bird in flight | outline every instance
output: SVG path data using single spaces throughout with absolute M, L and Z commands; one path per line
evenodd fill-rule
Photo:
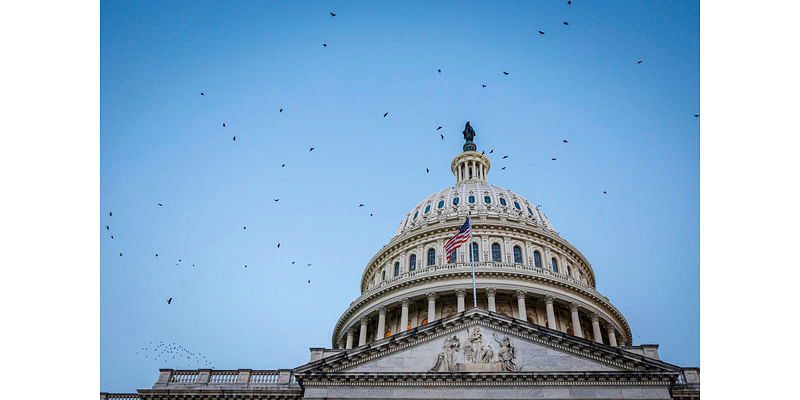
M 280 243 L 277 243 L 277 248 L 280 248 Z
M 245 263 L 244 268 L 247 268 L 247 265 Z
M 325 43 L 323 43 L 323 47 L 327 47 L 327 44 Z
M 485 151 L 482 151 L 481 154 L 484 155 L 485 155 Z
M 285 167 L 285 163 L 281 165 L 282 168 Z
M 282 112 L 283 110 L 283 108 L 281 108 L 280 107 L 279 112 Z
M 368 214 L 371 216 L 373 216 L 373 213 Z
M 155 253 L 155 257 L 158 257 L 158 253 Z
M 388 114 L 388 112 L 384 114 L 383 117 L 385 118 Z
M 204 92 L 200 92 L 200 95 L 203 96 L 204 96 Z
M 641 64 L 643 61 L 644 60 L 641 60 L 637 61 L 637 64 Z
M 442 126 L 438 126 L 436 130 L 438 131 L 438 130 L 442 129 Z
M 563 143 L 568 143 L 568 141 L 566 140 L 562 140 Z
M 232 140 L 235 142 L 236 140 L 236 136 L 233 136 Z
M 168 304 L 171 304 L 172 298 L 171 296 L 167 301 Z
M 694 114 L 694 117 L 697 117 L 695 118 L 699 117 L 699 114 Z
M 114 236 L 112 235 L 109 237 L 112 239 L 114 239 Z
M 275 202 L 278 202 L 280 200 L 278 199 L 274 199 Z
M 501 158 L 505 159 L 509 157 L 510 156 L 506 155 Z
M 440 135 L 442 140 L 444 139 L 444 137 L 441 133 Z
M 555 158 L 551 158 L 552 161 L 553 159 L 553 161 L 557 159 Z
M 109 226 L 108 225 L 106 226 L 107 232 L 109 230 Z
M 222 126 L 222 127 L 226 127 L 226 125 L 223 121 Z
M 311 282 L 310 280 L 307 281 L 309 285 Z
M 608 193 L 605 191 L 603 191 L 603 194 L 605 195 Z
M 243 229 L 246 230 L 246 226 L 244 226 Z
M 546 33 L 540 30 L 537 32 L 541 35 L 543 35 Z
M 507 167 L 502 167 L 501 170 L 505 170 L 506 168 Z
M 119 256 L 122 256 L 124 254 L 120 253 Z
M 571 0 L 570 0 L 566 3 L 569 5 L 573 4 L 572 3 Z
M 440 73 L 443 71 L 440 69 L 437 70 L 439 74 Z
M 504 71 L 503 72 L 504 75 L 509 75 L 509 73 Z
M 314 147 L 310 147 L 309 152 L 313 151 L 315 148 Z
M 109 216 L 112 216 L 112 212 L 109 212 Z
M 488 87 L 484 84 L 480 85 L 484 88 Z
M 307 266 L 311 266 L 313 264 L 309 263 L 308 262 Z
M 333 17 L 337 16 L 336 15 L 335 13 L 331 12 L 330 11 L 330 15 Z
M 489 153 L 490 154 L 494 153 L 493 152 L 493 149 L 491 149 Z
M 357 206 L 359 207 L 364 207 L 364 204 L 362 203 Z
M 426 169 L 426 173 L 429 173 L 429 169 L 427 167 Z
M 564 21 L 563 24 L 565 25 L 569 25 L 568 22 Z
M 163 206 L 163 204 L 161 203 L 157 203 L 158 206 Z

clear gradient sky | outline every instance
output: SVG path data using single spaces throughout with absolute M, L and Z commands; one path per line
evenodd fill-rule
M 494 149 L 489 182 L 512 190 L 540 205 L 558 232 L 590 260 L 599 289 L 628 318 L 636 344 L 657 343 L 662 360 L 684 366 L 699 366 L 699 118 L 699 22 L 699 2 L 563 1 L 523 2 L 214 2 L 101 2 L 101 20 L 101 391 L 124 392 L 152 386 L 160 368 L 203 368 L 190 360 L 156 361 L 140 348 L 163 341 L 205 354 L 217 369 L 292 368 L 309 361 L 309 347 L 330 347 L 332 327 L 358 292 L 364 264 L 389 240 L 408 211 L 428 195 L 454 184 L 448 163 L 461 149 L 464 122 L 472 121 L 479 151 Z

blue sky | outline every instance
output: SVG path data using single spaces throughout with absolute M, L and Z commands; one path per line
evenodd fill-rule
M 101 155 L 100 198 L 101 390 L 115 392 L 151 387 L 159 368 L 203 368 L 190 360 L 156 361 L 142 349 L 163 340 L 206 355 L 216 368 L 292 368 L 308 361 L 308 347 L 329 347 L 333 324 L 359 292 L 360 273 L 371 256 L 388 241 L 408 211 L 422 199 L 454 182 L 448 163 L 461 149 L 463 123 L 471 120 L 479 150 L 494 149 L 489 183 L 511 189 L 541 206 L 559 233 L 588 257 L 597 277 L 597 288 L 621 310 L 631 325 L 635 344 L 659 343 L 662 360 L 686 366 L 699 366 L 699 118 L 699 11 L 699 2 L 458 2 L 273 2 L 101 2 Z

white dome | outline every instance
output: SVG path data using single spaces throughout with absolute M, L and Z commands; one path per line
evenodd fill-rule
M 464 215 L 471 212 L 474 218 L 482 214 L 495 217 L 505 216 L 522 220 L 526 219 L 540 225 L 546 229 L 553 230 L 552 226 L 544 214 L 532 203 L 522 196 L 511 191 L 488 183 L 481 180 L 465 180 L 452 187 L 446 188 L 429 196 L 421 202 L 406 215 L 395 234 L 397 236 L 419 225 L 438 220 L 443 217 L 459 215 Z M 456 198 L 458 205 L 454 204 Z

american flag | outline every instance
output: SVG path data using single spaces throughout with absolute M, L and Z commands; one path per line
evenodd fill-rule
M 455 262 L 453 258 L 454 250 L 461 246 L 461 245 L 469 240 L 471 234 L 470 219 L 468 216 L 465 222 L 460 229 L 458 233 L 445 244 L 445 249 L 447 257 L 448 262 Z

